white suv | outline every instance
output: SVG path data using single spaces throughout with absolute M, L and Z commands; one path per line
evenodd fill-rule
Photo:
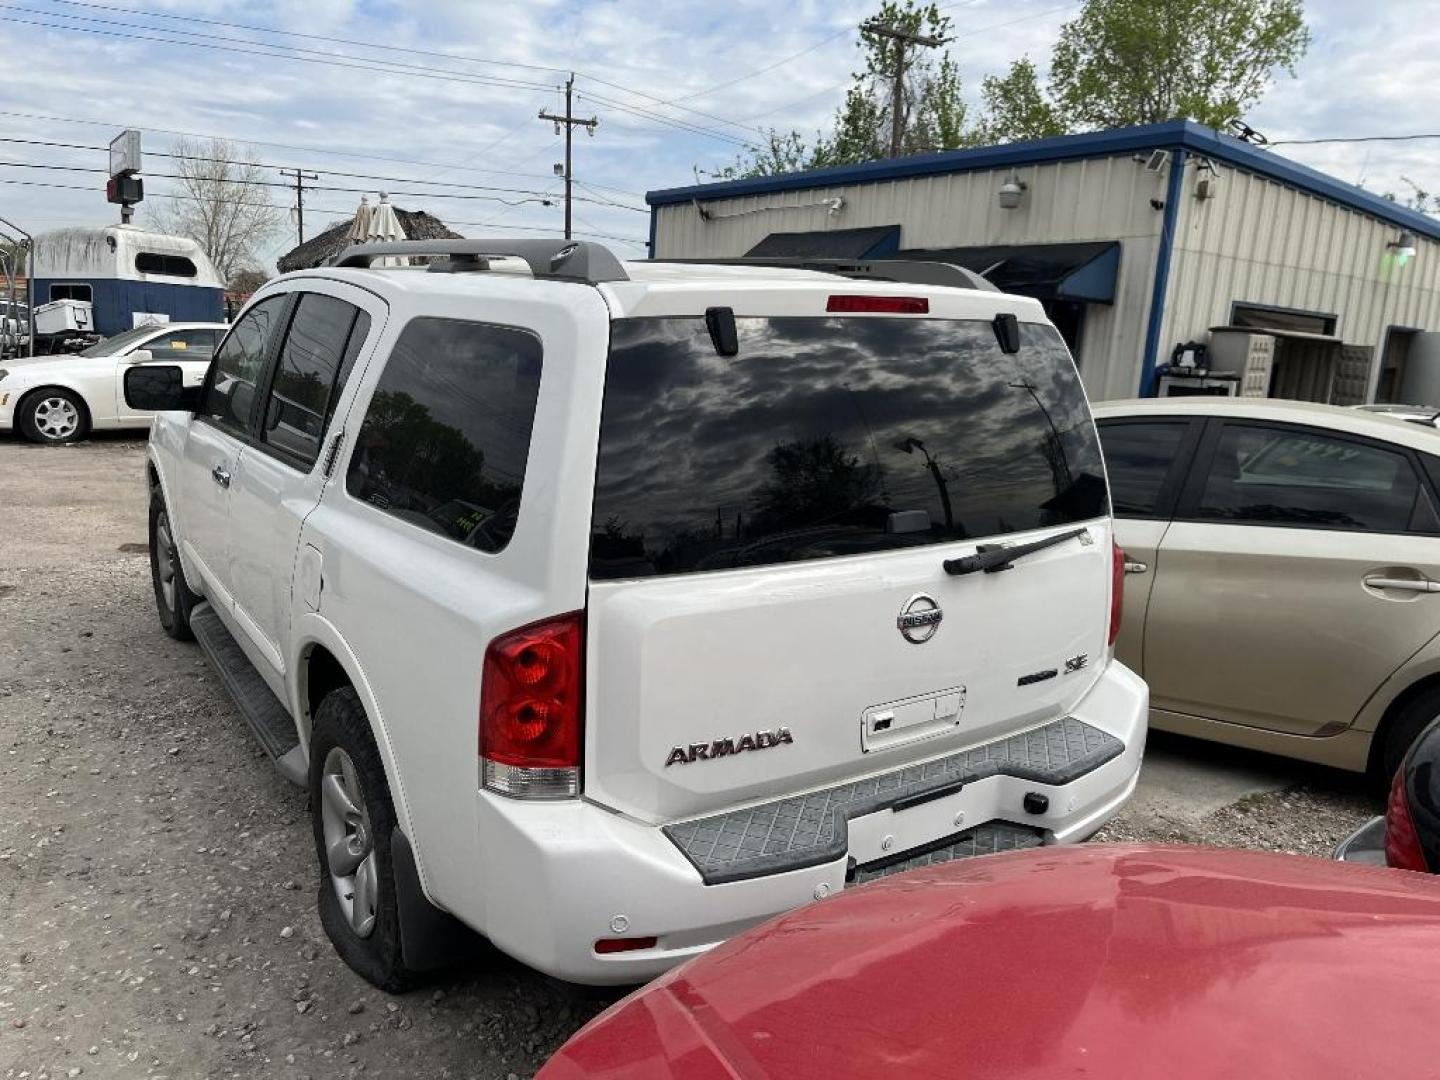
M 323 924 L 344 959 L 376 985 L 398 990 L 452 955 L 460 923 L 531 966 L 572 981 L 600 984 L 641 981 L 775 913 L 893 871 L 983 852 L 1085 839 L 1123 804 L 1137 781 L 1148 713 L 1145 684 L 1113 659 L 1121 580 L 1099 443 L 1073 362 L 1035 300 L 1000 294 L 967 272 L 930 266 L 966 287 L 917 285 L 774 267 L 622 263 L 594 244 L 442 241 L 353 247 L 334 265 L 269 282 L 239 318 L 198 391 L 156 365 L 131 371 L 126 390 L 141 407 L 172 409 L 154 423 L 148 453 L 152 563 L 160 619 L 172 636 L 196 635 L 280 769 L 311 792 Z M 901 264 L 876 264 L 870 274 L 903 277 Z

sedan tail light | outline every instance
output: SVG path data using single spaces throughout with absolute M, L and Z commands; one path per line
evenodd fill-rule
M 1125 569 L 1126 558 L 1124 552 L 1112 539 L 1112 585 L 1108 639 L 1108 644 L 1113 646 L 1120 630 L 1122 618 Z
M 584 613 L 573 613 L 523 627 L 492 640 L 484 657 L 479 720 L 479 748 L 482 784 L 486 789 L 515 798 L 561 798 L 578 796 L 582 741 L 584 646 Z
M 1391 786 L 1386 812 L 1385 847 L 1386 862 L 1389 867 L 1424 872 L 1429 871 L 1409 807 L 1404 767 L 1397 770 Z

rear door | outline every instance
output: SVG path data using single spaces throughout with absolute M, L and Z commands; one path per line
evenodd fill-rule
M 1145 674 L 1156 709 L 1297 735 L 1331 735 L 1347 727 L 1376 688 L 1440 629 L 1440 571 L 1440 518 L 1416 453 L 1400 446 L 1297 425 L 1231 419 L 1211 422 L 1177 513 L 1161 544 L 1145 633 Z
M 259 385 L 278 334 L 287 298 L 278 294 L 258 301 L 240 318 L 220 346 L 204 385 L 201 405 L 187 431 L 181 483 L 182 499 L 176 509 L 180 512 L 181 538 L 192 565 L 198 566 L 205 580 L 207 595 L 218 609 L 230 613 L 233 584 L 229 576 L 229 557 L 231 548 L 230 487 L 240 467 L 259 395 Z
M 1077 699 L 1106 660 L 1111 549 L 1106 488 L 1095 432 L 1073 363 L 1053 327 L 1024 323 L 1019 353 L 1002 352 L 990 321 L 850 316 L 738 318 L 739 355 L 718 356 L 702 318 L 628 319 L 614 323 L 606 376 L 592 526 L 586 796 L 649 820 L 665 820 L 891 768 L 1050 720 Z M 942 564 L 997 538 L 1016 544 L 1081 527 L 1084 533 L 996 572 L 951 576 Z
M 1144 417 L 1122 417 L 1097 420 L 1110 488 L 1116 541 L 1125 553 L 1125 582 L 1122 623 L 1115 647 L 1117 659 L 1143 675 L 1144 627 L 1161 544 L 1204 422 L 1187 418 L 1159 419 Z
M 235 601 L 235 620 L 266 662 L 260 669 L 282 694 L 298 540 L 304 519 L 315 506 L 328 479 L 344 413 L 337 412 L 356 362 L 371 337 L 384 323 L 385 305 L 372 295 L 344 284 L 314 281 L 294 293 L 286 330 L 265 387 L 245 456 L 232 487 L 232 544 L 228 560 Z

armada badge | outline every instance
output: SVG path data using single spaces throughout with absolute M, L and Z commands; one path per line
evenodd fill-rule
M 793 743 L 793 738 L 787 727 L 782 727 L 772 731 L 763 731 L 745 734 L 737 739 L 725 738 L 706 743 L 672 747 L 665 764 L 667 768 L 672 765 L 715 760 L 748 751 L 767 749 Z

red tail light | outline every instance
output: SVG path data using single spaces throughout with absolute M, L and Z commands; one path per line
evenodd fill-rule
M 852 295 L 832 295 L 828 298 L 826 310 L 833 313 L 881 313 L 904 314 L 927 314 L 929 310 L 928 298 L 917 297 Z
M 1113 645 L 1117 639 L 1122 620 L 1125 567 L 1126 558 L 1122 549 L 1112 541 L 1112 586 L 1108 640 L 1108 645 Z
M 578 795 L 583 707 L 584 613 L 574 613 L 527 626 L 494 639 L 485 654 L 482 678 L 479 735 L 483 785 L 490 790 L 517 797 L 542 798 L 568 797 Z
M 1385 847 L 1386 862 L 1389 867 L 1424 872 L 1430 871 L 1409 808 L 1405 779 L 1405 768 L 1398 769 L 1391 786 L 1386 812 Z

